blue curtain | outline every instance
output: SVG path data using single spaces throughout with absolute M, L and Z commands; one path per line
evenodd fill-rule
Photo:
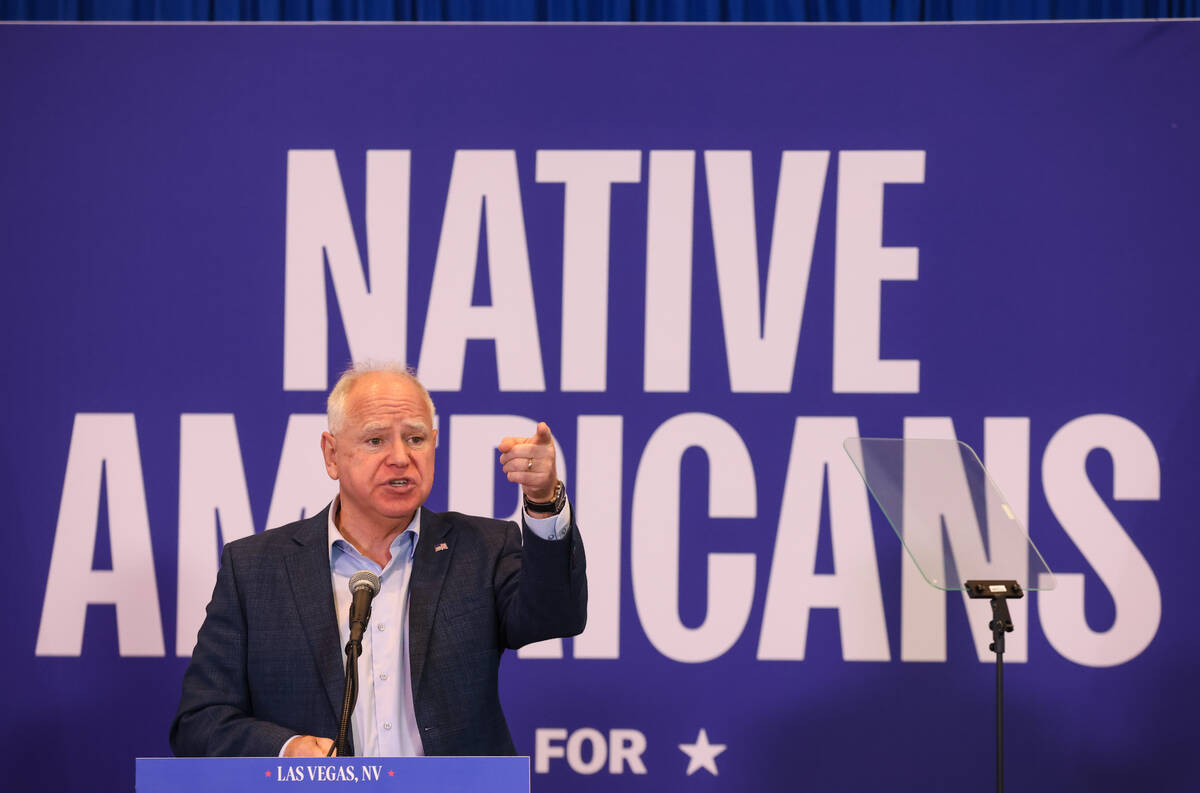
M 1200 0 L 0 0 L 0 18 L 8 20 L 228 21 L 594 21 L 639 22 L 847 22 L 1168 18 L 1197 17 Z

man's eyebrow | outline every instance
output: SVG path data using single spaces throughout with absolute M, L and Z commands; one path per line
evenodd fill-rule
M 393 424 L 389 422 L 373 422 L 363 425 L 360 432 L 365 436 L 367 436 L 390 430 Z M 415 432 L 428 434 L 428 426 L 424 421 L 416 420 L 405 420 L 400 422 L 401 429 L 407 432 Z

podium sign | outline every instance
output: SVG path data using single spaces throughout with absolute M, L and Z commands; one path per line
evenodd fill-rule
M 442 757 L 414 758 L 353 757 L 347 758 L 142 758 L 136 760 L 136 793 L 262 793 L 275 790 L 295 790 L 297 785 L 312 785 L 321 790 L 367 789 L 432 793 L 529 793 L 530 770 L 528 757 Z M 277 788 L 278 783 L 287 783 L 289 788 Z

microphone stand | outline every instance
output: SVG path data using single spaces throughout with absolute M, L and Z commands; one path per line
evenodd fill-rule
M 349 640 L 344 648 L 347 657 L 345 675 L 346 683 L 342 710 L 337 737 L 327 756 L 331 756 L 335 750 L 340 757 L 353 756 L 349 746 L 348 735 L 351 716 L 356 703 L 358 692 L 357 662 L 362 652 L 362 638 L 368 624 L 371 612 L 371 600 L 379 592 L 380 582 L 377 576 L 368 571 L 360 570 L 352 576 L 349 585 L 352 596 L 349 626 Z
M 341 716 L 336 740 L 331 752 L 336 749 L 338 756 L 342 757 L 351 756 L 348 744 L 347 736 L 351 715 L 355 706 L 358 692 L 357 662 L 362 650 L 361 639 L 356 639 L 352 636 L 345 649 L 347 658 L 345 675 L 346 683 Z

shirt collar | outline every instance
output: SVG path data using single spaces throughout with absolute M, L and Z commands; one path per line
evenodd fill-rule
M 351 543 L 343 537 L 336 524 L 336 517 L 340 508 L 340 494 L 337 494 L 331 502 L 328 509 L 327 530 L 327 541 L 328 551 L 331 561 L 333 557 L 333 552 L 336 544 L 341 543 L 347 547 L 353 548 Z M 404 541 L 404 533 L 412 532 L 412 541 L 409 547 L 408 554 L 409 560 L 412 560 L 419 537 L 421 508 L 418 508 L 406 529 L 394 538 L 390 546 L 394 555 L 400 543 Z

